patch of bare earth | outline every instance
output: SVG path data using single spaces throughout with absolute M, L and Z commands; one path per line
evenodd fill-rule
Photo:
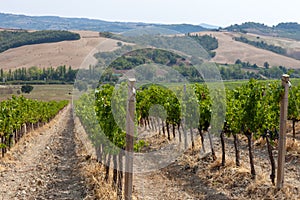
M 149 200 L 160 199 L 169 200 L 177 199 L 175 200 L 185 199 L 189 200 L 196 199 L 229 199 L 225 194 L 210 186 L 202 179 L 197 175 L 198 167 L 194 164 L 198 162 L 199 155 L 197 155 L 195 150 L 193 152 L 189 150 L 178 158 L 175 162 L 169 164 L 167 167 L 146 173 L 134 174 L 134 192 L 138 199 L 145 199 Z M 145 131 L 147 136 L 143 138 L 147 143 L 149 145 L 142 149 L 143 154 L 144 153 L 158 150 L 167 146 L 173 142 L 168 141 L 167 137 L 163 134 L 159 135 L 149 131 Z M 191 159 L 194 163 L 190 163 Z M 190 140 L 189 135 L 188 138 Z
M 86 177 L 89 176 L 84 170 L 89 163 L 81 143 L 75 136 L 73 119 L 70 110 L 71 110 L 69 105 L 54 120 L 33 132 L 28 133 L 20 141 L 4 158 L 0 159 L 0 199 L 6 200 L 19 199 L 95 199 L 95 197 L 93 185 L 88 183 Z

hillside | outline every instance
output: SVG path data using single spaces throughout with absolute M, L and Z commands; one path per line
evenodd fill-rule
M 225 28 L 223 30 L 236 32 L 251 33 L 262 35 L 279 37 L 283 37 L 298 40 L 300 40 L 300 24 L 294 22 L 284 23 L 279 23 L 278 25 L 270 27 L 263 24 L 251 22 L 247 22 L 240 25 L 236 24 Z
M 124 32 L 130 30 L 139 28 L 148 27 L 160 28 L 169 29 L 181 33 L 196 32 L 198 31 L 209 30 L 201 26 L 186 24 L 176 24 L 172 25 L 156 24 L 141 23 L 123 22 L 111 22 L 100 20 L 81 18 L 67 18 L 52 16 L 40 16 L 42 17 L 8 14 L 0 13 L 0 27 L 5 28 L 23 29 L 30 30 L 87 30 L 101 32 L 101 31 L 118 32 Z
M 96 60 L 92 55 L 98 51 L 109 51 L 113 50 L 117 48 L 117 41 L 115 40 L 99 37 L 99 34 L 97 32 L 85 31 L 74 31 L 80 34 L 81 39 L 74 41 L 66 41 L 53 43 L 37 44 L 24 46 L 8 50 L 0 54 L 0 68 L 5 70 L 24 67 L 27 68 L 34 66 L 41 67 L 56 67 L 62 65 L 71 66 L 75 69 L 81 67 L 79 66 L 84 65 L 83 67 L 88 67 L 89 64 L 97 62 Z M 96 50 L 100 42 L 101 44 L 101 49 Z M 84 63 L 88 63 L 86 66 Z M 88 60 L 85 58 L 88 57 Z
M 3 30 L 1 31 L 0 32 L 0 53 L 12 48 L 20 47 L 26 45 L 38 44 L 47 43 L 52 43 L 65 41 L 76 40 L 80 39 L 80 35 L 76 33 L 74 33 L 67 31 L 60 31 L 56 30 L 56 31 L 51 30 L 41 31 L 26 31 L 22 30 L 18 31 L 9 31 Z
M 36 66 L 41 67 L 56 67 L 62 65 L 71 66 L 75 69 L 79 68 L 82 64 L 86 69 L 90 64 L 98 62 L 93 55 L 99 51 L 110 51 L 118 49 L 117 40 L 99 37 L 98 32 L 86 31 L 74 31 L 80 34 L 81 38 L 80 40 L 72 41 L 67 41 L 52 43 L 39 44 L 24 46 L 8 50 L 0 54 L 0 68 L 7 69 Z M 293 58 L 281 55 L 240 42 L 233 40 L 233 37 L 237 37 L 241 35 L 245 36 L 250 39 L 254 40 L 258 37 L 269 44 L 279 45 L 286 49 L 290 54 L 298 55 L 300 47 L 300 42 L 290 39 L 257 35 L 253 34 L 245 34 L 230 32 L 209 32 L 208 31 L 196 33 L 200 35 L 211 35 L 217 38 L 219 46 L 215 51 L 216 55 L 212 60 L 212 62 L 233 64 L 237 59 L 261 66 L 267 61 L 272 66 L 284 66 L 290 68 L 300 68 L 300 60 L 293 59 Z M 95 48 L 101 44 L 101 47 Z
M 249 62 L 253 64 L 255 63 L 260 66 L 263 66 L 264 62 L 268 62 L 272 66 L 285 66 L 289 68 L 300 68 L 300 61 L 289 57 L 277 54 L 266 50 L 260 49 L 250 45 L 240 42 L 233 40 L 233 38 L 239 35 L 238 33 L 228 32 L 201 32 L 196 34 L 202 35 L 206 34 L 210 34 L 217 38 L 219 43 L 219 47 L 215 50 L 217 55 L 212 59 L 212 62 L 233 64 L 238 59 L 239 59 L 245 62 Z M 283 41 L 287 44 L 293 43 L 297 48 L 299 44 L 297 41 L 293 42 L 290 40 L 282 38 L 274 38 L 273 36 L 272 40 L 275 44 Z M 265 37 L 270 41 L 272 39 L 269 37 Z
M 300 60 L 300 41 L 287 38 L 274 37 L 268 36 L 259 35 L 250 33 L 244 34 L 237 34 L 239 33 L 235 34 L 239 37 L 240 35 L 252 41 L 262 42 L 262 41 L 268 44 L 278 46 L 283 48 L 286 50 L 286 54 L 290 57 Z

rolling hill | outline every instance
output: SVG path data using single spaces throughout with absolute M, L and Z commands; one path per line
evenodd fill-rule
M 236 33 L 235 35 L 240 36 L 242 36 L 252 41 L 262 42 L 262 41 L 268 44 L 277 46 L 281 47 L 286 50 L 286 52 L 287 56 L 300 60 L 300 41 L 287 38 L 277 37 L 266 36 L 249 33 L 245 34 L 239 33 L 241 34 Z
M 240 42 L 234 40 L 233 38 L 240 35 L 240 33 L 230 32 L 200 32 L 196 34 L 202 35 L 207 34 L 212 35 L 217 38 L 219 43 L 219 47 L 214 51 L 216 51 L 216 55 L 211 61 L 219 63 L 223 63 L 233 64 L 238 59 L 239 59 L 245 62 L 249 62 L 252 64 L 256 64 L 262 67 L 264 62 L 268 62 L 272 66 L 284 66 L 290 68 L 300 68 L 300 61 L 293 58 L 281 55 L 262 49 Z M 284 44 L 283 47 L 288 47 L 292 42 L 296 50 L 300 45 L 300 41 L 295 41 L 288 39 L 276 37 L 270 37 L 264 36 L 265 40 L 272 43 L 277 44 Z M 256 38 L 259 35 L 255 35 Z
M 5 70 L 19 68 L 23 67 L 28 68 L 34 66 L 43 68 L 53 66 L 51 67 L 56 67 L 61 65 L 72 66 L 72 68 L 76 69 L 81 67 L 88 68 L 88 65 L 98 61 L 91 55 L 99 51 L 111 51 L 118 48 L 117 43 L 118 41 L 110 39 L 99 37 L 99 34 L 97 32 L 87 31 L 76 31 L 76 33 L 80 33 L 81 39 L 73 41 L 66 41 L 54 43 L 49 43 L 29 45 L 24 46 L 16 48 L 10 49 L 0 54 L 0 68 Z M 101 44 L 101 50 L 99 46 L 99 45 Z
M 80 35 L 79 34 L 67 31 L 61 31 L 57 30 L 55 31 L 51 30 L 37 31 L 8 31 L 2 30 L 4 31 L 0 31 L 0 53 L 1 53 L 9 49 L 19 47 L 26 45 L 38 44 L 47 43 L 52 43 L 65 41 L 76 40 L 80 39 Z
M 288 68 L 300 68 L 300 42 L 297 38 L 300 34 L 299 24 L 295 23 L 282 23 L 272 27 L 261 24 L 249 22 L 241 25 L 233 25 L 224 29 L 219 29 L 216 31 L 210 31 L 200 26 L 186 24 L 170 25 L 159 24 L 107 22 L 101 20 L 97 20 L 77 18 L 65 18 L 48 16 L 40 17 L 35 17 L 20 15 L 4 14 L 0 13 L 0 27 L 6 27 L 5 30 L 9 29 L 38 30 L 82 30 L 72 32 L 79 33 L 81 38 L 79 40 L 29 45 L 16 48 L 10 49 L 0 54 L 0 68 L 7 70 L 16 68 L 37 66 L 42 68 L 51 66 L 56 67 L 61 65 L 72 66 L 74 69 L 88 66 L 97 62 L 96 58 L 92 55 L 100 51 L 112 51 L 118 48 L 118 40 L 98 36 L 100 31 L 105 31 L 120 32 L 141 27 L 164 28 L 180 32 L 191 32 L 203 35 L 207 34 L 212 35 L 218 39 L 218 47 L 215 51 L 217 55 L 210 61 L 225 64 L 233 64 L 238 59 L 252 64 L 256 64 L 261 67 L 266 61 L 272 66 L 284 66 Z M 280 46 L 287 50 L 287 55 L 281 55 L 234 40 L 232 38 L 242 36 L 250 40 L 257 41 L 262 41 L 268 44 Z
M 37 66 L 42 68 L 51 66 L 56 67 L 62 65 L 71 66 L 75 69 L 83 67 L 87 69 L 89 65 L 97 62 L 93 55 L 99 51 L 111 51 L 118 48 L 118 40 L 100 37 L 99 36 L 98 32 L 88 31 L 74 31 L 80 34 L 81 38 L 80 40 L 72 41 L 66 41 L 54 43 L 37 44 L 24 46 L 8 50 L 0 54 L 0 68 L 5 69 L 4 70 L 24 67 L 28 68 L 32 66 Z M 229 32 L 223 32 L 205 31 L 196 33 L 200 35 L 212 35 L 218 39 L 219 47 L 215 50 L 216 56 L 211 60 L 212 62 L 233 64 L 238 59 L 252 64 L 256 64 L 261 67 L 266 61 L 272 66 L 284 66 L 290 68 L 300 68 L 300 61 L 293 58 L 281 55 L 240 42 L 233 40 L 233 37 L 241 36 L 241 33 Z M 254 39 L 259 37 L 270 44 L 279 45 L 291 51 L 299 53 L 300 42 L 289 39 L 283 38 L 264 36 L 260 36 L 253 34 L 245 34 L 250 38 Z
M 240 25 L 236 24 L 225 28 L 222 30 L 234 32 L 252 33 L 262 35 L 277 37 L 281 37 L 293 39 L 298 40 L 300 40 L 300 24 L 296 23 L 297 22 L 279 23 L 278 25 L 274 26 L 271 27 L 263 24 L 252 22 L 247 22 Z

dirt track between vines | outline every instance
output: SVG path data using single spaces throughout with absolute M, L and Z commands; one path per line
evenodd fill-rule
M 85 182 L 84 176 L 81 171 L 82 165 L 84 165 L 85 157 L 81 154 L 82 146 L 76 138 L 74 134 L 74 124 L 70 110 L 70 106 L 68 106 L 53 120 L 48 124 L 28 134 L 2 159 L 0 159 L 0 199 L 6 200 L 19 199 L 78 199 L 93 199 L 93 191 Z
M 219 137 L 213 137 L 213 142 L 217 157 L 217 161 L 213 161 L 211 156 L 207 156 L 201 157 L 206 154 L 201 153 L 201 145 L 200 138 L 196 139 L 194 150 L 190 148 L 174 162 L 164 168 L 157 171 L 146 174 L 140 174 L 136 175 L 136 193 L 139 198 L 148 200 L 157 199 L 236 199 L 300 199 L 300 144 L 298 135 L 295 144 L 292 141 L 290 132 L 288 135 L 285 174 L 285 188 L 281 191 L 277 192 L 276 188 L 272 184 L 269 178 L 271 169 L 270 168 L 269 159 L 264 140 L 259 140 L 254 143 L 255 166 L 257 175 L 255 180 L 251 180 L 247 143 L 244 137 L 240 138 L 241 167 L 235 167 L 235 155 L 232 138 L 226 138 L 226 166 L 221 166 L 221 146 Z M 150 144 L 146 151 L 154 151 L 168 145 L 167 138 L 162 135 L 156 135 L 145 140 Z M 206 150 L 209 150 L 209 142 L 206 134 L 205 145 Z M 273 152 L 275 159 L 277 164 L 277 148 L 274 146 Z M 195 130 L 194 135 L 198 135 Z

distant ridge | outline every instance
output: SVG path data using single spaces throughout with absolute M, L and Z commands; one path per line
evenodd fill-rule
M 100 20 L 91 19 L 83 18 L 68 18 L 53 16 L 31 16 L 11 14 L 0 13 L 0 27 L 3 28 L 15 29 L 38 30 L 86 30 L 95 31 L 102 32 L 100 31 L 119 32 L 124 32 L 133 29 L 144 27 L 164 28 L 179 32 L 180 33 L 198 32 L 208 30 L 199 25 L 183 24 L 174 24 L 170 25 L 166 24 L 153 24 L 138 22 L 139 23 L 131 22 L 111 22 Z
M 240 25 L 236 24 L 225 28 L 223 30 L 234 32 L 251 33 L 268 36 L 279 37 L 283 37 L 298 40 L 300 40 L 300 26 L 297 22 L 279 23 L 278 25 L 274 26 L 271 27 L 264 24 L 252 22 L 247 22 Z

